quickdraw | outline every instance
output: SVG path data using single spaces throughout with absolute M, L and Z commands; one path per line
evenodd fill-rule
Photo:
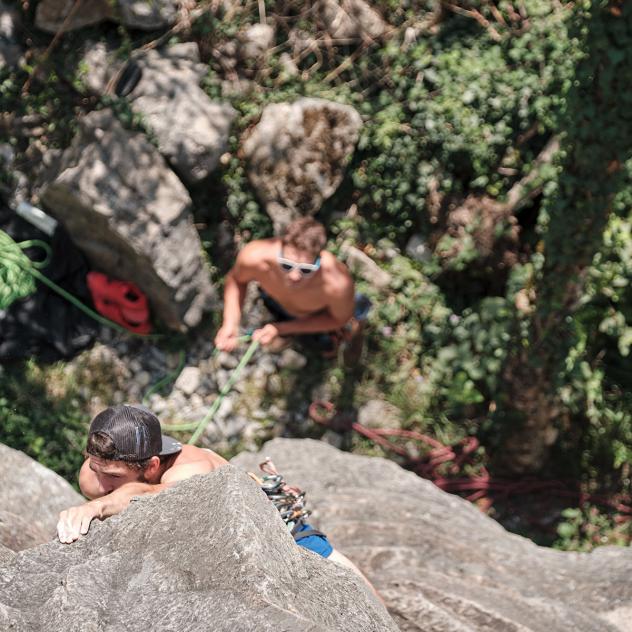
M 293 535 L 298 531 L 304 523 L 306 518 L 310 515 L 310 511 L 306 509 L 305 492 L 294 486 L 288 485 L 281 474 L 279 474 L 274 464 L 268 456 L 259 466 L 264 474 L 261 478 L 250 471 L 249 474 L 261 488 L 277 509 L 281 517 Z

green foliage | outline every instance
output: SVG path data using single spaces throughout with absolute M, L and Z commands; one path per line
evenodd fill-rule
M 569 82 L 576 56 L 575 43 L 566 37 L 565 12 L 545 8 L 543 2 L 529 2 L 530 28 L 518 37 L 511 37 L 496 44 L 491 43 L 484 32 L 472 32 L 470 21 L 456 23 L 433 36 L 425 37 L 407 47 L 394 40 L 360 62 L 356 75 L 366 68 L 365 75 L 382 88 L 373 98 L 357 103 L 367 120 L 355 160 L 353 183 L 360 193 L 359 206 L 362 213 L 373 220 L 376 233 L 394 238 L 409 233 L 413 227 L 423 228 L 427 221 L 424 212 L 430 179 L 437 176 L 443 192 L 481 191 L 493 197 L 503 197 L 516 175 L 525 173 L 542 145 L 541 139 L 555 128 L 562 86 Z M 369 94 L 376 90 L 366 87 Z
M 563 520 L 557 526 L 557 539 L 553 544 L 553 548 L 574 551 L 589 551 L 599 545 L 611 545 L 628 546 L 631 538 L 630 523 L 626 522 L 618 524 L 613 523 L 612 516 L 602 511 L 596 506 L 590 504 L 586 504 L 579 508 L 568 508 L 562 511 Z
M 75 393 L 57 388 L 65 382 L 62 365 L 46 370 L 41 369 L 34 362 L 30 361 L 23 365 L 4 369 L 0 374 L 0 442 L 22 451 L 56 472 L 75 485 L 78 472 L 83 460 L 83 453 L 88 420 L 80 407 L 80 402 Z

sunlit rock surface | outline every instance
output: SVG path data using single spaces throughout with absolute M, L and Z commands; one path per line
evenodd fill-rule
M 0 544 L 12 550 L 17 551 L 47 542 L 54 537 L 59 511 L 80 503 L 84 500 L 64 479 L 21 452 L 0 444 Z M 4 554 L 0 551 L 0 561 Z
M 357 564 L 377 588 L 401 630 L 431 632 L 497 631 L 502 632 L 547 632 L 569 630 L 584 632 L 632 631 L 632 583 L 630 579 L 632 549 L 605 547 L 588 554 L 566 553 L 540 547 L 526 539 L 509 533 L 466 501 L 445 492 L 388 460 L 343 453 L 322 442 L 310 440 L 276 439 L 264 445 L 259 454 L 239 454 L 231 462 L 254 471 L 265 456 L 270 456 L 288 483 L 307 491 L 308 506 L 314 510 L 313 522 L 331 537 L 333 545 Z
M 92 526 L 89 535 L 68 546 L 55 541 L 13 556 L 0 552 L 0 629 L 23 632 L 118 631 L 182 632 L 208 630 L 216 632 L 303 630 L 311 632 L 384 632 L 397 630 L 383 606 L 373 597 L 361 580 L 351 571 L 297 546 L 277 511 L 250 477 L 230 465 L 215 472 L 184 481 L 172 489 L 134 501 L 124 513 Z

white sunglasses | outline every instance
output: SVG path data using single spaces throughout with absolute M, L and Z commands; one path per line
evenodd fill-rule
M 298 263 L 283 257 L 280 252 L 277 256 L 277 261 L 280 267 L 285 273 L 289 273 L 295 269 L 299 271 L 303 277 L 308 277 L 317 271 L 320 267 L 320 257 L 317 257 L 313 264 L 305 263 Z

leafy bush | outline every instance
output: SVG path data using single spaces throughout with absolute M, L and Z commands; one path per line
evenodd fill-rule
M 59 474 L 76 486 L 77 475 L 82 463 L 88 420 L 73 389 L 66 390 L 66 380 L 62 364 L 43 370 L 33 360 L 22 364 L 3 369 L 0 373 L 0 442 L 22 451 Z

